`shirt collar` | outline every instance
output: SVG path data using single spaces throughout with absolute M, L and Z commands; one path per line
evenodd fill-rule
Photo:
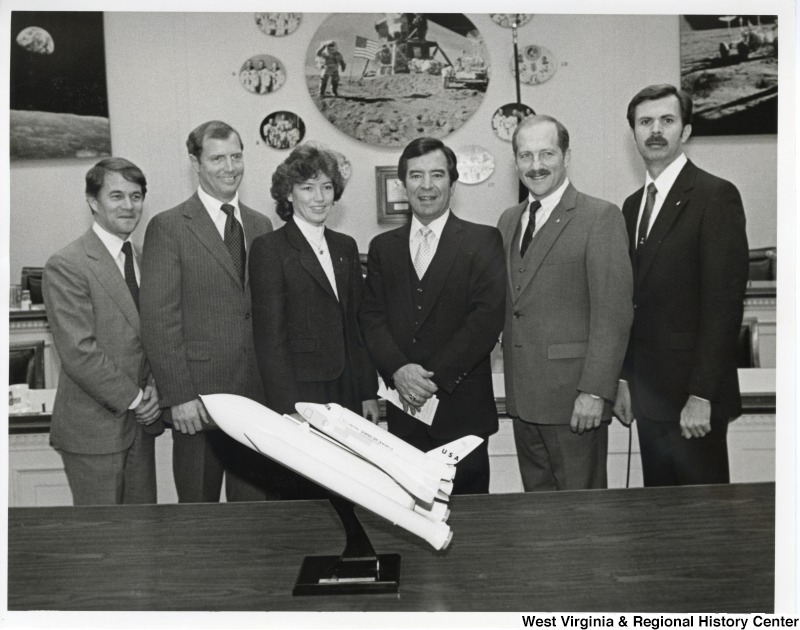
M 440 239 L 445 225 L 450 215 L 450 210 L 449 208 L 440 216 L 426 225 L 428 226 L 436 237 L 437 241 Z M 412 214 L 410 237 L 413 238 L 417 235 L 419 230 L 423 225 L 417 218 L 417 217 Z
M 539 199 L 543 213 L 552 210 L 560 201 L 570 182 L 569 182 L 568 176 L 555 191 L 543 199 Z M 528 206 L 536 198 L 529 192 L 528 199 Z
M 324 237 L 324 225 L 315 225 L 308 222 L 298 215 L 294 213 L 293 217 L 295 224 L 299 229 L 303 235 L 312 245 L 317 246 Z
M 112 258 L 116 260 L 120 253 L 124 242 L 129 241 L 130 238 L 123 240 L 118 236 L 109 232 L 98 223 L 94 221 L 92 228 L 109 252 Z
M 234 206 L 235 210 L 234 215 L 240 219 L 240 213 L 238 201 L 238 190 L 237 192 L 232 200 L 228 202 L 222 202 L 210 195 L 200 186 L 198 186 L 197 192 L 200 199 L 206 209 L 213 220 L 216 220 L 221 212 L 222 212 L 221 207 L 224 203 Z
M 650 176 L 649 172 L 646 172 L 645 190 L 652 181 L 655 185 L 659 195 L 665 195 L 669 192 L 678 176 L 685 165 L 689 161 L 683 151 L 655 180 Z

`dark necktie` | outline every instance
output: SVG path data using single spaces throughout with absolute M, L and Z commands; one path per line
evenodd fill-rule
M 136 280 L 132 247 L 130 241 L 125 241 L 122 246 L 122 251 L 125 257 L 124 264 L 124 274 L 125 280 L 138 312 L 139 308 L 139 288 Z
M 648 233 L 648 229 L 652 213 L 654 207 L 657 190 L 654 183 L 651 182 L 648 186 L 647 191 L 647 197 L 644 209 L 639 226 L 637 236 L 637 253 L 641 246 L 645 243 Z
M 227 216 L 224 231 L 224 242 L 231 256 L 233 263 L 243 285 L 245 281 L 245 270 L 246 258 L 243 228 L 234 216 L 235 207 L 229 204 L 224 204 L 220 207 Z
M 536 218 L 535 220 L 536 213 L 541 207 L 541 202 L 538 200 L 533 200 L 529 206 L 529 215 L 528 224 L 522 238 L 520 254 L 523 258 L 533 238 L 536 224 Z

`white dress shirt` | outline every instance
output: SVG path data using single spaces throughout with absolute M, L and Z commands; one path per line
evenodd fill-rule
M 429 243 L 431 260 L 432 260 L 437 250 L 439 241 L 445 225 L 450 214 L 449 207 L 441 216 L 427 224 L 432 233 Z M 416 259 L 417 252 L 422 242 L 422 236 L 419 231 L 423 224 L 412 213 L 409 241 L 409 248 L 412 261 Z
M 227 214 L 221 208 L 222 202 L 205 192 L 202 187 L 198 187 L 198 195 L 222 239 L 224 240 L 224 236 L 225 224 L 227 220 Z M 241 213 L 238 202 L 238 191 L 230 202 L 223 202 L 234 207 L 234 216 L 241 226 L 244 235 L 244 229 L 242 221 Z M 245 239 L 245 249 L 246 247 L 246 237 Z
M 560 201 L 569 183 L 569 179 L 566 177 L 561 186 L 552 193 L 543 199 L 539 199 L 541 206 L 536 213 L 536 223 L 533 236 L 543 227 Z M 529 219 L 530 211 L 529 212 L 530 203 L 534 201 L 535 197 L 529 192 L 528 201 L 528 206 L 521 216 L 520 221 L 520 238 L 518 244 L 518 250 L 521 250 L 522 239 L 527 228 Z
M 328 245 L 325 236 L 324 225 L 315 225 L 308 222 L 295 213 L 294 216 L 295 223 L 308 242 L 318 259 L 333 289 L 334 293 L 338 300 L 338 292 L 332 260 Z
M 647 174 L 642 199 L 639 210 L 636 228 L 634 234 L 638 235 L 638 231 L 647 197 L 647 188 L 650 183 L 654 183 L 656 187 L 657 191 L 652 212 L 647 230 L 647 235 L 654 224 L 666 198 L 679 174 L 688 160 L 682 152 L 654 181 L 648 172 Z
M 125 256 L 122 250 L 123 243 L 131 239 L 122 240 L 118 236 L 107 231 L 95 221 L 92 226 L 92 228 L 108 251 L 123 277 L 125 277 L 124 265 L 125 263 Z M 143 392 L 140 387 L 139 392 L 133 402 L 129 405 L 128 409 L 133 410 L 138 406 L 143 397 Z M 135 253 L 132 254 L 133 259 L 134 269 L 137 285 L 140 284 L 140 277 L 139 268 Z M 131 243 L 132 253 L 134 249 Z

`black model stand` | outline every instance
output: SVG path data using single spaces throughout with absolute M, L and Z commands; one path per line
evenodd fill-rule
M 395 593 L 399 592 L 400 562 L 400 554 L 376 554 L 361 524 L 355 515 L 353 502 L 332 494 L 329 499 L 342 521 L 346 534 L 346 546 L 341 556 L 308 556 L 304 558 L 299 576 L 292 592 L 293 596 L 308 595 L 367 594 L 374 593 Z

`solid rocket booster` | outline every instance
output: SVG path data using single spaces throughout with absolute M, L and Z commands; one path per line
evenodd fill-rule
M 229 394 L 201 395 L 202 401 L 218 426 L 236 440 L 319 484 L 356 503 L 425 540 L 437 550 L 445 548 L 453 537 L 449 526 L 437 517 L 447 517 L 447 510 L 417 510 L 412 497 L 390 477 L 378 468 L 324 437 L 313 432 L 307 423 L 299 422 L 288 416 L 283 416 L 247 398 Z

